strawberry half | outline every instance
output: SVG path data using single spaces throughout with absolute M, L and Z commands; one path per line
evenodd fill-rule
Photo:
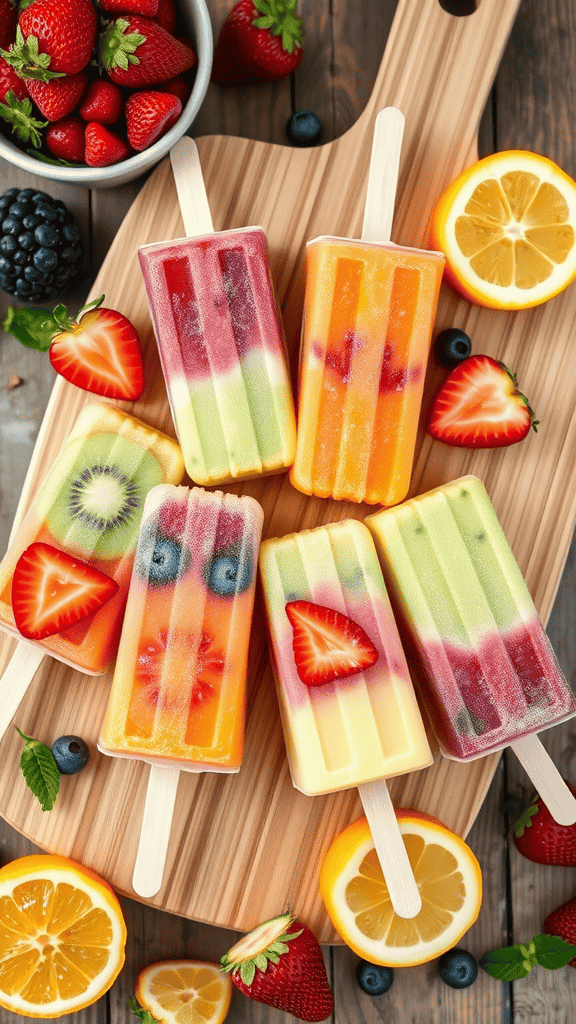
M 21 634 L 28 639 L 41 640 L 67 629 L 90 616 L 112 598 L 119 591 L 118 583 L 97 569 L 76 558 L 45 543 L 37 542 L 29 546 L 20 557 L 15 568 L 12 584 L 12 605 L 16 625 Z
M 373 665 L 378 659 L 378 651 L 364 630 L 355 622 L 338 611 L 308 601 L 300 600 L 286 603 L 286 612 L 293 628 L 293 647 L 296 666 L 299 677 L 308 686 L 317 686 L 359 673 Z
M 518 391 L 516 376 L 501 363 L 486 355 L 478 355 L 467 358 L 450 373 L 434 400 L 426 428 L 431 436 L 449 445 L 472 448 L 487 448 L 509 446 L 523 439 L 531 429 L 537 430 L 538 423 L 526 397 Z
M 576 867 L 576 824 L 567 826 L 558 824 L 552 817 L 548 809 L 539 796 L 534 803 L 525 810 L 515 827 L 514 842 L 517 849 L 523 856 L 532 861 L 541 864 L 572 867 Z M 573 794 L 576 795 L 576 787 L 568 784 Z
M 323 1021 L 333 1013 L 334 1004 L 320 945 L 310 929 L 288 914 L 262 924 L 245 936 L 221 958 L 222 971 L 231 972 L 231 980 L 238 989 L 252 999 L 292 1014 L 300 1020 L 311 1022 Z

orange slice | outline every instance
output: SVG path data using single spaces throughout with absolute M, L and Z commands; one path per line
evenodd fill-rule
M 435 819 L 416 811 L 397 811 L 397 818 L 422 899 L 422 911 L 413 919 L 399 918 L 393 910 L 366 819 L 362 818 L 343 831 L 332 844 L 322 864 L 319 880 L 320 892 L 334 927 L 345 943 L 361 957 L 373 963 L 395 967 L 411 966 L 432 960 L 454 946 L 477 918 L 481 906 L 482 888 L 481 872 L 477 859 L 463 840 Z
M 34 855 L 15 860 L 0 870 L 0 1006 L 19 1014 L 33 1018 L 51 1018 L 74 1012 L 95 1002 L 109 989 L 123 965 L 126 930 L 120 905 L 111 888 L 96 873 L 64 857 L 45 855 Z
M 180 960 L 155 963 L 142 970 L 137 980 L 136 995 L 141 1005 L 163 1024 L 221 1024 L 229 1009 L 232 991 L 232 982 L 230 976 L 221 972 L 219 964 L 194 960 Z
M 447 261 L 446 276 L 459 292 L 474 303 L 496 309 L 523 309 L 543 303 L 567 287 L 576 276 L 576 183 L 553 162 L 537 154 L 524 151 L 506 151 L 483 159 L 462 173 L 441 195 L 433 211 L 431 230 L 431 245 L 445 253 Z

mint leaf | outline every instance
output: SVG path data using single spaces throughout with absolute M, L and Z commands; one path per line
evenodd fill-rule
M 60 327 L 52 312 L 48 310 L 18 308 L 9 306 L 2 326 L 5 332 L 12 334 L 26 347 L 41 351 L 46 351 L 50 348 L 54 335 L 60 331 Z
M 536 805 L 532 805 L 525 809 L 522 815 L 515 825 L 514 833 L 517 838 L 522 838 L 526 829 L 532 827 L 532 819 L 538 812 L 540 808 Z
M 134 1015 L 138 1017 L 143 1024 L 159 1024 L 159 1023 L 149 1010 L 142 1008 L 134 997 L 128 1000 L 128 1005 Z
M 60 787 L 60 773 L 53 755 L 49 747 L 39 741 L 25 735 L 21 730 L 16 727 L 19 734 L 25 742 L 20 761 L 20 765 L 26 784 L 40 803 L 42 810 L 47 811 L 52 809 L 56 801 Z
M 554 970 L 563 967 L 572 959 L 576 956 L 576 946 L 569 943 L 558 936 L 554 935 L 541 934 L 534 936 L 532 943 L 534 947 L 538 964 L 548 970 Z
M 502 947 L 487 953 L 480 961 L 482 968 L 491 976 L 499 980 L 508 981 L 518 980 L 528 975 L 534 965 L 526 958 L 519 944 L 511 947 Z

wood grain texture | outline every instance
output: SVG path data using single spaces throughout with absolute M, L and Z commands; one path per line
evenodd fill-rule
M 273 270 L 293 358 L 297 352 L 303 288 L 302 250 L 305 239 L 321 233 L 360 234 L 374 117 L 382 106 L 394 102 L 405 112 L 407 123 L 395 233 L 397 241 L 423 243 L 433 198 L 471 157 L 483 104 L 518 3 L 486 0 L 470 19 L 455 19 L 441 10 L 435 0 L 401 0 L 372 97 L 356 125 L 339 140 L 317 149 L 301 151 L 219 136 L 198 140 L 215 227 L 262 223 L 269 238 Z M 262 614 L 257 614 L 251 651 L 250 690 L 246 758 L 238 778 L 181 776 L 165 883 L 154 904 L 195 918 L 244 929 L 296 902 L 323 941 L 336 941 L 320 903 L 316 881 L 317 868 L 335 833 L 361 812 L 355 791 L 312 800 L 295 792 L 290 784 L 261 624 Z M 538 592 L 538 574 L 545 561 L 550 567 L 553 594 L 567 543 L 565 523 L 574 510 L 576 479 L 567 487 L 569 458 L 562 445 L 564 421 L 548 435 L 523 443 L 521 454 L 450 452 L 425 440 L 417 462 L 413 487 L 416 492 L 469 470 L 484 478 L 543 614 L 548 611 L 546 590 Z M 66 788 L 50 816 L 43 816 L 24 787 L 16 768 L 18 745 L 15 735 L 6 735 L 1 752 L 15 782 L 0 797 L 1 814 L 43 846 L 80 858 L 110 879 L 119 890 L 128 893 L 147 774 L 145 766 L 94 756 L 90 769 Z M 115 238 L 93 290 L 129 316 L 144 337 L 149 382 L 144 400 L 130 409 L 160 429 L 172 429 L 135 253 L 137 245 L 183 234 L 171 173 L 166 161 L 147 182 Z M 17 716 L 20 726 L 40 738 L 73 730 L 95 741 L 107 698 L 109 678 L 90 680 L 55 663 L 42 667 Z M 392 789 L 396 803 L 415 804 L 436 814 L 464 835 L 474 819 L 493 773 L 495 758 L 458 766 L 437 758 L 435 768 L 394 781 Z M 533 330 L 543 311 L 530 317 L 501 315 L 470 308 L 445 289 L 438 321 L 472 325 L 475 336 L 489 336 L 488 350 L 517 366 L 520 354 L 536 363 L 543 341 Z M 362 518 L 367 508 L 306 498 L 292 489 L 285 476 L 245 484 L 242 488 L 264 504 L 267 536 L 351 515 Z M 60 380 L 56 384 L 25 489 L 25 505 L 87 397 Z M 510 501 L 510 483 L 522 494 L 528 478 L 549 472 L 549 487 L 518 526 L 517 507 L 529 508 L 518 494 Z M 553 408 L 553 374 L 542 384 L 542 405 Z M 558 345 L 566 376 L 576 354 Z M 576 433 L 568 402 L 558 410 Z M 569 315 L 561 300 L 549 305 Z M 548 511 L 549 518 L 543 530 L 538 519 Z M 462 96 L 461 82 L 470 82 Z

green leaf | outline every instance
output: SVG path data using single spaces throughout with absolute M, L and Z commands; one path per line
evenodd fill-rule
M 296 13 L 296 0 L 252 0 L 254 7 L 261 17 L 254 18 L 252 23 L 255 27 L 268 32 L 272 36 L 281 36 L 283 49 L 286 53 L 291 54 L 297 46 L 301 44 L 303 37 L 303 22 Z
M 533 968 L 531 966 L 527 968 L 525 962 L 518 962 L 507 964 L 497 963 L 493 963 L 485 958 L 481 959 L 481 965 L 485 972 L 496 979 L 504 981 L 512 981 L 519 980 L 527 976 Z
M 107 28 L 102 37 L 100 52 L 100 60 L 106 71 L 118 67 L 126 71 L 130 64 L 140 64 L 139 58 L 134 54 L 139 46 L 146 41 L 146 36 L 138 32 L 126 33 L 125 30 L 130 27 L 127 19 L 119 18 Z
M 268 962 L 267 957 L 264 953 L 258 953 L 254 959 L 255 966 L 263 972 L 266 972 L 268 966 Z
M 49 71 L 51 59 L 49 54 L 39 52 L 38 38 L 32 35 L 25 39 L 19 25 L 16 31 L 16 40 L 9 51 L 0 50 L 0 54 L 13 68 L 20 78 L 31 79 L 48 82 L 54 79 L 64 77 L 64 72 Z
M 50 348 L 54 335 L 60 331 L 60 326 L 51 311 L 32 308 L 18 308 L 9 306 L 7 310 L 3 325 L 4 331 L 11 334 L 26 347 L 41 351 L 46 351 Z
M 289 951 L 289 946 L 285 943 L 277 940 L 271 944 L 269 948 L 273 952 L 281 955 Z
M 134 997 L 128 1000 L 128 1005 L 134 1015 L 138 1017 L 143 1024 L 159 1024 L 159 1023 L 149 1010 L 142 1008 Z
M 33 107 L 29 98 L 18 100 L 13 91 L 9 90 L 6 94 L 4 103 L 0 103 L 0 116 L 12 126 L 12 131 L 20 141 L 25 142 L 31 141 L 34 148 L 39 148 L 43 142 L 38 130 L 47 127 L 48 123 L 39 121 L 32 116 Z
M 62 158 L 52 158 L 34 149 L 27 149 L 26 151 L 28 154 L 45 163 L 57 166 L 75 167 L 79 164 L 74 164 L 65 160 Z
M 535 953 L 538 964 L 548 970 L 554 970 L 563 967 L 572 959 L 576 957 L 576 946 L 567 942 L 560 937 L 555 935 L 540 934 L 533 937 L 532 943 L 535 948 Z
M 25 735 L 16 727 L 19 734 L 25 742 L 20 761 L 20 765 L 26 784 L 40 803 L 42 810 L 47 811 L 52 809 L 56 801 L 60 788 L 60 773 L 53 755 L 49 747 L 39 741 Z
M 241 963 L 239 971 L 241 979 L 245 985 L 249 987 L 252 983 L 254 979 L 256 971 L 256 966 L 252 960 L 248 960 Z
M 525 809 L 525 810 L 515 826 L 514 833 L 517 838 L 521 838 L 524 834 L 526 828 L 530 828 L 532 824 L 532 819 L 538 812 L 540 808 L 536 805 L 532 805 Z

